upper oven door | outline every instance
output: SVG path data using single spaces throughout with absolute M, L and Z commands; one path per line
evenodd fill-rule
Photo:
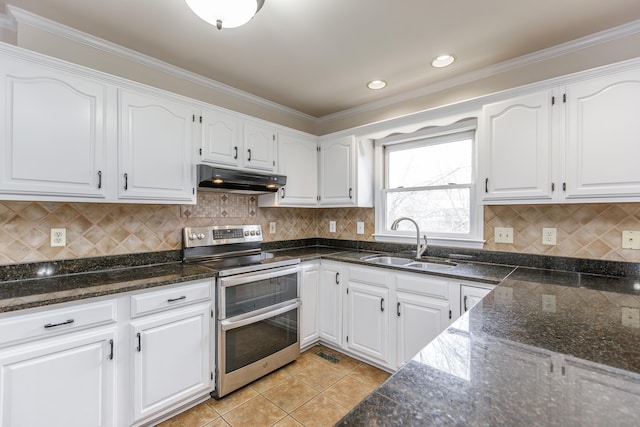
M 299 276 L 302 269 L 298 266 L 273 269 L 259 272 L 242 274 L 218 279 L 218 319 L 221 320 L 241 315 L 289 301 L 296 301 L 299 296 Z

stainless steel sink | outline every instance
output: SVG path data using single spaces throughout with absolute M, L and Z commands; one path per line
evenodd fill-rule
M 414 268 L 424 270 L 431 270 L 436 271 L 449 269 L 455 267 L 457 264 L 445 261 L 441 262 L 427 262 L 415 261 L 403 266 L 410 268 Z
M 361 258 L 362 260 L 373 263 L 383 264 L 388 265 L 405 266 L 413 262 L 412 259 L 399 257 L 389 256 L 369 256 Z

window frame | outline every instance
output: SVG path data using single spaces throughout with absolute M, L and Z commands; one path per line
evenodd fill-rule
M 420 190 L 434 190 L 460 188 L 469 188 L 470 228 L 470 233 L 427 233 L 423 229 L 420 234 L 427 234 L 429 245 L 440 246 L 452 246 L 470 248 L 482 248 L 484 243 L 483 236 L 483 207 L 479 202 L 477 191 L 478 173 L 478 144 L 477 119 L 461 121 L 451 126 L 433 127 L 406 134 L 395 135 L 375 140 L 374 144 L 375 150 L 376 174 L 375 187 L 375 214 L 376 218 L 374 238 L 378 241 L 402 243 L 416 243 L 416 231 L 394 231 L 386 228 L 387 216 L 386 195 L 393 192 Z M 420 146 L 442 144 L 466 138 L 468 136 L 472 138 L 471 169 L 471 183 L 467 184 L 444 185 L 395 189 L 388 189 L 388 166 L 387 147 L 403 145 L 407 148 Z

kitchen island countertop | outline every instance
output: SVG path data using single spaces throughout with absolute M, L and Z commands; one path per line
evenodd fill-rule
M 608 277 L 524 268 L 519 268 L 485 298 L 435 339 L 339 422 L 338 426 L 418 426 L 441 425 L 479 426 L 543 426 L 640 425 L 640 283 L 637 279 Z

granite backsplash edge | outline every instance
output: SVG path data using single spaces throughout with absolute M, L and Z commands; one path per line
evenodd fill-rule
M 462 261 L 480 262 L 534 268 L 575 272 L 617 277 L 640 278 L 640 263 L 527 254 L 436 246 L 430 246 L 426 256 L 458 259 Z M 54 276 L 151 265 L 182 262 L 182 255 L 180 250 L 165 251 L 98 257 L 16 264 L 0 266 L 0 282 L 12 281 Z M 265 242 L 261 245 L 264 251 L 273 251 L 298 248 L 319 247 L 330 247 L 338 249 L 374 252 L 410 252 L 415 249 L 415 245 L 320 238 L 303 239 Z

